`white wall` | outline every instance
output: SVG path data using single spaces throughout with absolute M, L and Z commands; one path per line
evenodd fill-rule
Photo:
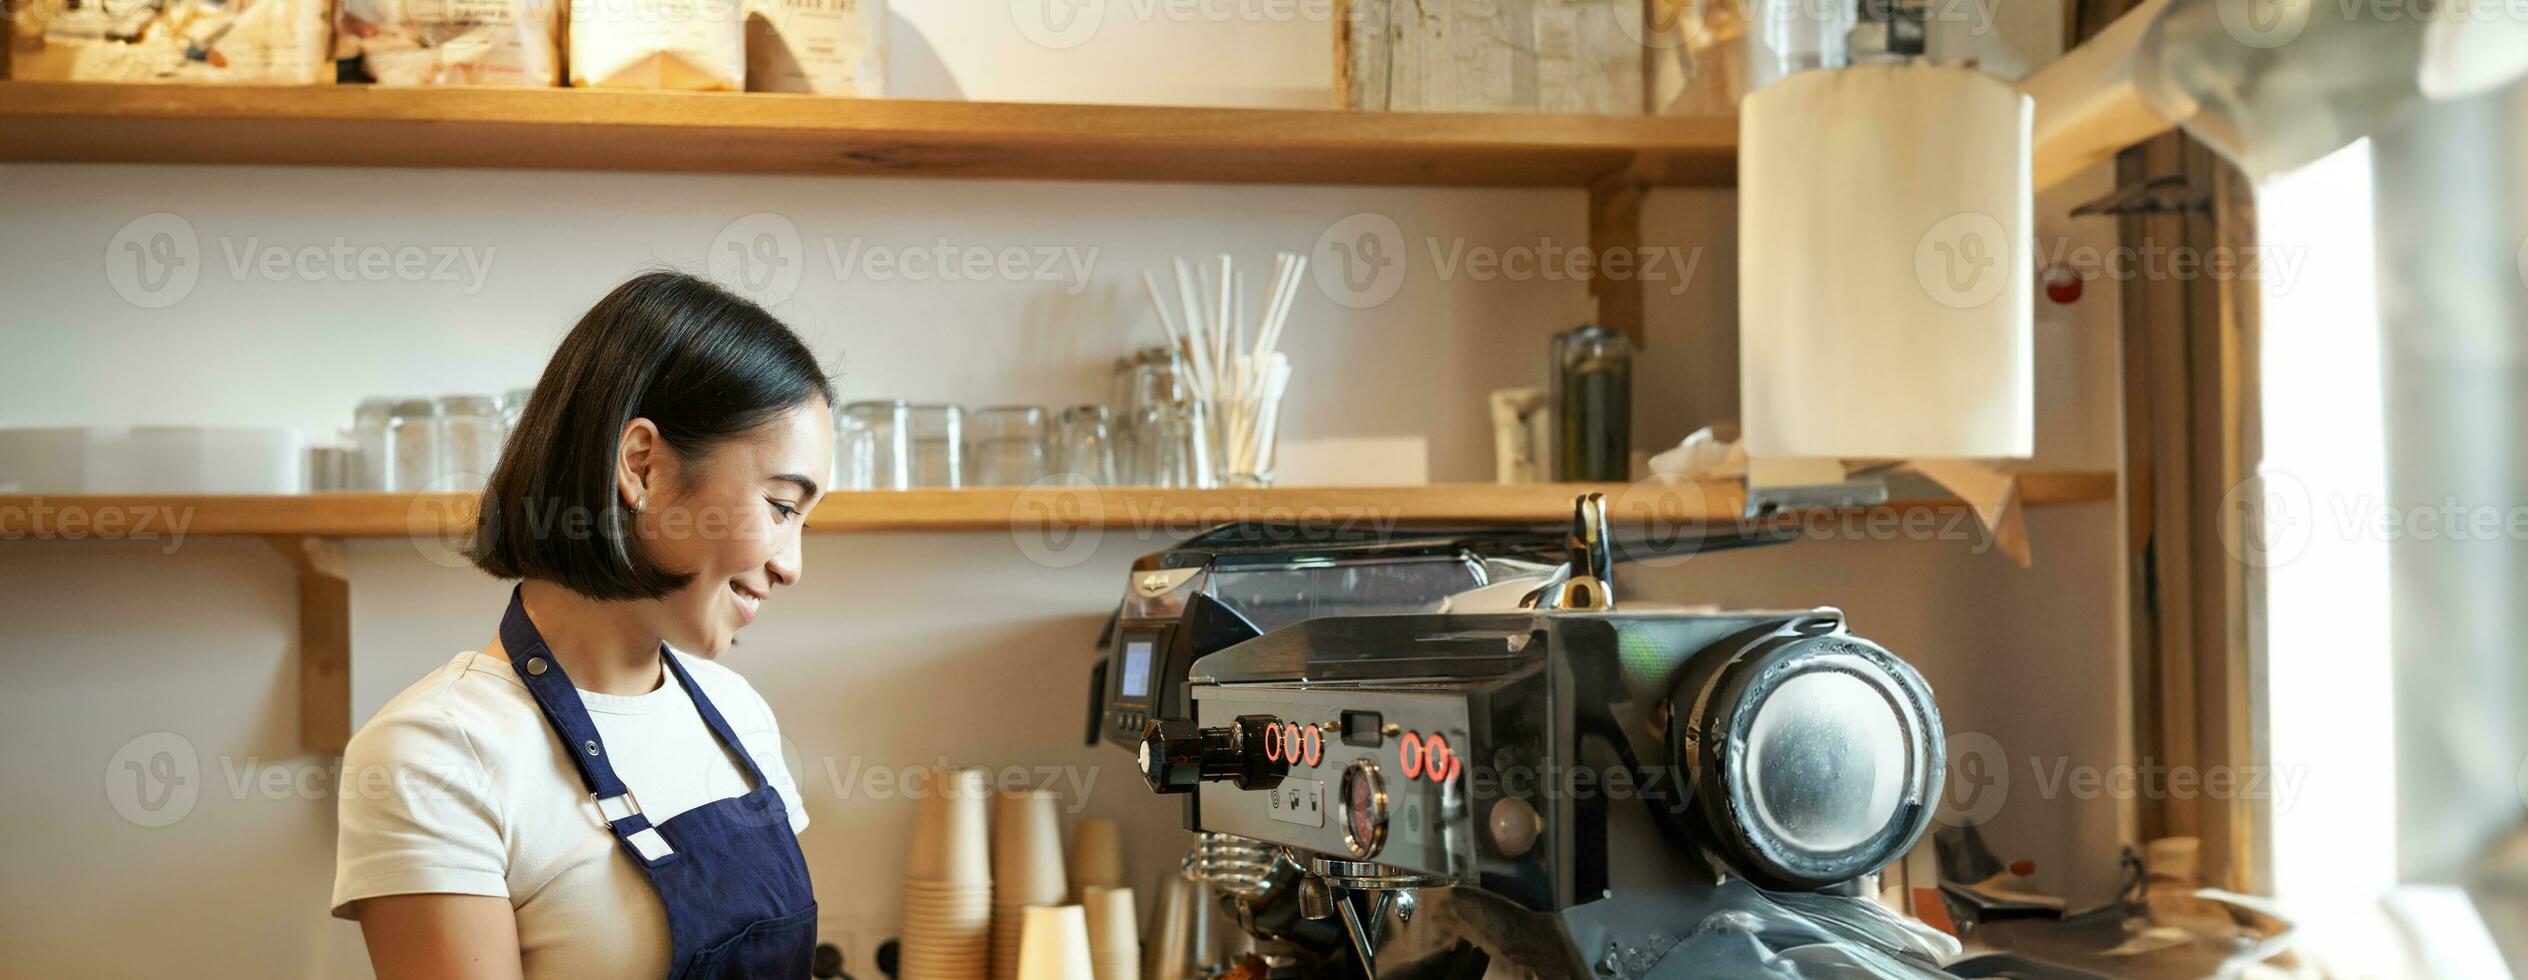
M 1586 239 L 1579 192 L 1220 187 L 362 170 L 10 165 L 0 177 L 0 425 L 208 422 L 333 428 L 362 395 L 499 389 L 527 383 L 575 314 L 623 275 L 660 263 L 698 268 L 730 222 L 762 210 L 784 215 L 806 238 L 802 284 L 778 309 L 842 366 L 850 393 L 984 402 L 1100 400 L 1109 357 L 1155 336 L 1131 279 L 1168 256 L 1232 250 L 1255 267 L 1360 210 L 1394 216 L 1419 251 L 1427 240 L 1507 247 Z M 323 760 L 297 752 L 291 590 L 282 563 L 254 540 L 190 539 L 169 555 L 156 543 L 0 543 L 0 819 L 2 975 L 365 976 L 356 927 L 324 919 L 334 833 Z M 794 747 L 815 826 L 804 840 L 833 938 L 868 976 L 861 940 L 888 933 L 909 805 L 839 788 L 828 772 L 933 761 L 1068 766 L 1091 782 L 1085 810 L 1125 818 L 1137 834 L 1132 869 L 1145 880 L 1173 858 L 1177 809 L 1139 790 L 1121 751 L 1079 747 L 1089 646 L 1131 557 L 1160 543 L 1110 533 L 1089 563 L 1055 572 L 1030 563 L 1003 534 L 819 536 L 807 546 L 808 574 L 729 658 L 770 698 Z M 1630 595 L 1731 605 L 1835 604 L 1931 677 L 1953 730 L 1989 733 L 2008 749 L 2014 784 L 1991 830 L 2006 854 L 2036 858 L 2045 880 L 2095 895 L 2110 880 L 2115 802 L 2036 798 L 2024 781 L 2030 759 L 2115 764 L 2123 677 L 2116 507 L 2096 504 L 2033 514 L 2040 569 L 2030 574 L 1958 540 L 1825 540 L 1625 576 Z M 1579 283 L 1441 281 L 1420 264 L 1394 301 L 1360 312 L 1306 294 L 1286 345 L 1299 369 L 1287 438 L 1427 436 L 1433 480 L 1487 479 L 1486 389 L 1537 381 L 1547 337 L 1588 315 Z M 1115 2 L 1097 35 L 1072 50 L 1030 45 L 996 3 L 897 3 L 895 91 L 906 96 L 1271 105 L 1323 105 L 1329 72 L 1323 23 L 1179 23 Z M 1724 191 L 1654 193 L 1644 227 L 1651 242 L 1705 250 L 1696 282 L 1655 302 L 1639 412 L 1646 446 L 1734 412 L 1734 198 Z M 412 678 L 491 632 L 503 587 L 391 541 L 353 543 L 355 714 L 363 717 Z M 2093 288 L 2076 325 L 2050 312 L 2040 336 L 2046 465 L 2111 467 L 2115 454 L 2111 288 Z M 1097 249 L 1093 279 L 1077 296 L 1054 284 L 839 281 L 827 271 L 818 239 Z M 492 256 L 479 290 L 447 283 L 279 281 L 229 275 L 221 243 L 328 247 L 338 235 L 352 245 L 449 246 Z M 195 227 L 206 265 L 191 295 L 161 311 L 124 303 L 105 278 L 107 244 L 127 221 L 163 211 Z M 172 826 L 140 827 L 117 814 L 117 749 L 156 731 L 174 732 L 198 754 L 198 801 Z M 254 779 L 269 769 L 307 788 L 267 794 Z

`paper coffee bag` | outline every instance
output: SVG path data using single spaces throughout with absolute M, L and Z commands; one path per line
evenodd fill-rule
M 885 94 L 885 35 L 887 10 L 885 0 L 746 0 L 747 90 L 761 92 L 788 92 L 880 98 Z
M 746 58 L 742 0 L 570 0 L 570 85 L 580 87 L 714 91 L 737 91 L 745 89 Z

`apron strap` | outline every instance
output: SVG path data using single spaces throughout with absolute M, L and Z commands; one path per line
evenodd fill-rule
M 667 666 L 687 692 L 710 730 L 732 756 L 756 789 L 770 785 L 769 781 L 701 686 L 695 681 L 673 653 L 662 647 L 662 656 Z
M 647 864 L 674 854 L 640 808 L 637 798 L 612 769 L 603 740 L 571 680 L 524 610 L 521 590 L 515 588 L 499 629 L 500 639 L 516 674 L 530 692 L 592 795 L 598 813 L 616 837 Z M 723 716 L 670 650 L 662 643 L 660 657 L 688 695 L 715 738 L 730 753 L 757 790 L 770 784 Z
M 561 663 L 553 655 L 525 611 L 518 588 L 514 590 L 498 631 L 505 651 L 519 680 L 525 685 L 563 745 L 566 754 L 603 811 L 609 803 L 630 793 L 612 769 L 599 733 Z

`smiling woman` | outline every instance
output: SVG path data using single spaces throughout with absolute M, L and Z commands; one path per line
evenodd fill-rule
M 774 589 L 800 580 L 800 529 L 831 467 L 830 380 L 787 326 L 755 305 L 691 276 L 657 272 L 624 283 L 590 310 L 557 349 L 487 485 L 470 557 L 489 574 L 520 581 L 492 643 L 458 657 L 391 700 L 349 743 L 343 764 L 391 792 L 342 794 L 334 912 L 359 921 L 381 977 L 663 975 L 698 978 L 807 975 L 817 911 L 795 834 L 807 824 L 768 706 L 741 677 L 716 663 Z

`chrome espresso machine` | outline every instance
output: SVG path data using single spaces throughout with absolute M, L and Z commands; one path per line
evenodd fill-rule
M 1617 606 L 1610 586 L 1614 564 L 1647 551 L 1716 550 L 1779 540 L 1734 532 L 1653 547 L 1610 537 L 1600 497 L 1581 497 L 1569 529 L 1341 531 L 1283 525 L 1231 525 L 1137 562 L 1094 680 L 1091 739 L 1131 749 L 1153 791 L 1183 797 L 1186 827 L 1200 835 L 1184 866 L 1253 947 L 1240 974 L 1285 977 L 1931 977 L 1954 944 L 1866 898 L 1873 873 L 1909 850 L 1925 831 L 1941 789 L 1944 759 L 1938 712 L 1920 675 L 1883 648 L 1850 632 L 1839 611 L 1715 612 Z M 1235 964 L 1154 962 L 1150 977 L 1200 976 Z

